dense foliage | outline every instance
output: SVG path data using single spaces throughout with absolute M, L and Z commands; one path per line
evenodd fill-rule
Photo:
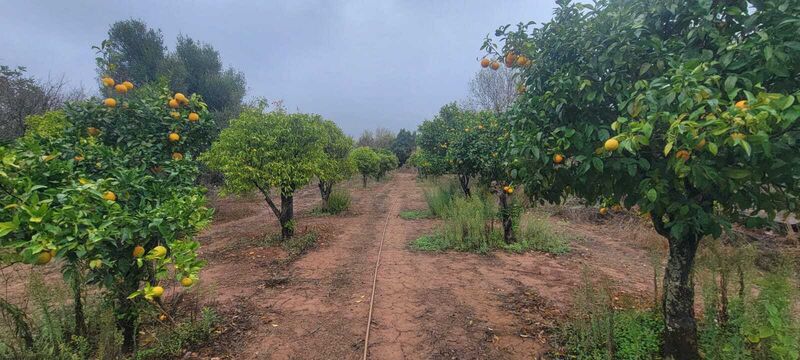
M 351 151 L 350 156 L 351 161 L 361 175 L 364 188 L 367 184 L 367 177 L 374 176 L 380 171 L 381 163 L 381 156 L 371 148 L 363 146 Z
M 10 251 L 8 260 L 44 265 L 53 258 L 62 259 L 64 275 L 73 286 L 76 335 L 86 333 L 80 293 L 83 283 L 95 284 L 106 290 L 124 337 L 124 347 L 129 351 L 134 347 L 140 295 L 151 301 L 162 296 L 167 278 L 178 280 L 190 287 L 203 263 L 195 257 L 198 243 L 191 238 L 210 220 L 211 211 L 204 207 L 204 190 L 194 185 L 198 170 L 192 157 L 211 125 L 205 105 L 197 95 L 187 100 L 177 110 L 167 106 L 172 94 L 168 89 L 152 87 L 134 90 L 127 87 L 124 94 L 114 95 L 110 88 L 105 91 L 110 95 L 102 104 L 97 99 L 70 104 L 63 113 L 46 114 L 40 120 L 54 120 L 53 125 L 65 127 L 59 135 L 42 125 L 32 127 L 30 133 L 7 148 L 0 148 L 0 205 L 5 209 L 0 215 L 0 246 Z
M 704 235 L 717 236 L 735 220 L 751 225 L 763 224 L 780 210 L 797 211 L 800 207 L 797 195 L 800 176 L 798 105 L 800 62 L 800 4 L 792 1 L 602 1 L 591 5 L 560 0 L 552 21 L 537 27 L 521 23 L 516 30 L 506 26 L 495 32 L 502 42 L 501 48 L 488 40 L 483 48 L 500 56 L 510 53 L 533 59 L 522 71 L 525 92 L 510 110 L 512 154 L 522 159 L 515 171 L 530 196 L 543 201 L 558 201 L 573 194 L 592 202 L 607 198 L 650 214 L 656 230 L 669 240 L 670 250 L 664 285 L 665 357 L 698 358 L 690 274 L 697 244 Z M 766 218 L 757 215 L 763 209 Z
M 345 180 L 351 177 L 354 171 L 354 167 L 349 157 L 349 153 L 353 147 L 353 141 L 349 136 L 345 135 L 335 122 L 328 120 L 324 120 L 322 124 L 323 128 L 323 137 L 324 145 L 323 149 L 327 158 L 322 167 L 318 176 L 318 184 L 323 202 L 323 211 L 329 210 L 329 200 L 335 183 Z
M 416 148 L 416 133 L 409 131 L 405 129 L 401 129 L 398 133 L 391 145 L 391 149 L 393 153 L 397 156 L 400 166 L 404 165 L 413 152 Z
M 321 116 L 306 114 L 290 114 L 280 109 L 268 112 L 262 107 L 246 108 L 220 135 L 219 139 L 213 143 L 209 151 L 202 155 L 202 159 L 211 169 L 222 172 L 225 176 L 224 191 L 231 193 L 246 193 L 256 189 L 260 191 L 281 225 L 283 240 L 291 237 L 295 231 L 293 203 L 294 193 L 331 168 L 330 161 L 339 161 L 329 159 L 325 151 L 327 137 Z M 272 199 L 273 188 L 280 198 L 280 208 Z

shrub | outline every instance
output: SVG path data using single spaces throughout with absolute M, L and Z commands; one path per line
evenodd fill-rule
M 323 210 L 330 212 L 329 205 L 330 196 L 333 189 L 333 185 L 350 177 L 354 170 L 354 165 L 348 156 L 353 146 L 353 142 L 351 138 L 343 133 L 342 130 L 332 121 L 326 120 L 322 122 L 323 130 L 323 149 L 327 159 L 323 161 L 318 178 L 318 183 L 323 203 Z M 341 212 L 343 209 L 333 213 Z
M 349 209 L 351 202 L 351 198 L 350 194 L 347 190 L 341 189 L 333 190 L 329 197 L 327 207 L 325 211 L 330 214 L 338 214 L 343 212 Z
M 424 197 L 425 199 L 431 214 L 437 217 L 444 217 L 454 199 L 458 196 L 458 188 L 451 182 L 440 183 L 435 181 L 426 185 L 424 189 Z
M 415 220 L 429 218 L 432 216 L 431 212 L 428 210 L 408 210 L 404 211 L 401 211 L 399 215 L 401 219 L 408 220 Z
M 548 253 L 559 254 L 563 254 L 569 252 L 570 248 L 570 237 L 567 236 L 554 230 L 547 220 L 532 214 L 525 214 L 521 217 L 518 229 L 517 242 L 505 245 L 505 249 L 515 252 L 523 252 L 529 250 L 534 250 Z

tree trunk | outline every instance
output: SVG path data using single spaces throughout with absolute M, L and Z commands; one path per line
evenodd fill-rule
M 126 275 L 122 283 L 116 288 L 117 312 L 117 327 L 121 330 L 123 338 L 122 351 L 126 353 L 132 353 L 136 348 L 136 326 L 138 318 L 138 310 L 134 301 L 128 298 L 129 295 L 138 289 L 138 279 L 134 272 Z
M 328 210 L 329 206 L 329 199 L 333 186 L 333 182 L 323 181 L 319 181 L 318 185 L 320 190 L 322 201 L 322 210 Z
M 510 244 L 516 242 L 515 235 L 513 229 L 513 221 L 511 211 L 509 204 L 508 194 L 500 189 L 499 194 L 500 212 L 502 221 L 503 231 L 504 240 L 506 244 Z
M 721 326 L 726 326 L 728 322 L 728 310 L 729 306 L 728 287 L 728 269 L 722 269 L 720 276 L 720 307 L 717 319 Z
M 362 175 L 363 187 L 364 188 L 368 187 L 367 186 L 367 175 Z
M 292 237 L 294 233 L 293 214 L 293 195 L 287 195 L 281 194 L 281 206 L 280 215 L 279 219 L 281 227 L 281 236 L 282 240 L 286 240 Z
M 86 337 L 87 333 L 87 327 L 84 314 L 83 307 L 81 292 L 82 279 L 80 275 L 79 270 L 75 269 L 75 273 L 73 276 L 73 285 L 74 305 L 75 329 L 75 333 L 77 336 Z
M 663 306 L 665 325 L 663 352 L 665 359 L 685 360 L 694 360 L 699 358 L 696 323 L 694 313 L 694 291 L 692 277 L 693 264 L 700 237 L 696 234 L 690 234 L 680 239 L 668 237 L 669 245 L 669 255 L 664 277 Z M 660 233 L 665 232 L 662 225 Z
M 470 179 L 469 176 L 465 175 L 458 175 L 459 180 L 462 190 L 467 198 L 471 196 L 471 192 L 469 186 Z

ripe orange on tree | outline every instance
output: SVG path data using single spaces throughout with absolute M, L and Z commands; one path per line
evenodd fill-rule
M 747 110 L 748 108 L 748 102 L 745 100 L 740 100 L 735 103 L 735 107 L 739 109 L 740 110 Z
M 122 84 L 128 91 L 133 89 L 134 87 L 134 85 L 129 81 L 124 81 Z
M 171 156 L 173 160 L 182 160 L 184 157 L 182 153 L 178 152 L 173 152 Z
M 499 62 L 495 61 L 492 61 L 490 66 L 492 70 L 498 70 L 500 66 Z
M 168 135 L 168 140 L 171 142 L 176 142 L 180 140 L 181 139 L 180 135 L 174 132 L 173 132 Z
M 606 207 L 601 207 L 599 210 L 599 214 L 604 216 L 605 215 L 607 214 L 608 210 Z
M 553 162 L 556 164 L 558 164 L 562 163 L 564 159 L 563 155 L 559 154 L 555 154 L 553 157 Z
M 505 57 L 505 65 L 508 67 L 513 67 L 517 59 L 517 55 L 511 52 L 508 52 Z
M 164 292 L 164 288 L 160 286 L 154 286 L 152 289 L 152 296 L 154 297 L 158 297 L 162 296 Z
M 171 113 L 170 111 L 170 115 L 173 119 L 177 120 L 180 119 L 181 114 L 179 112 L 173 111 Z
M 100 130 L 98 128 L 92 127 L 88 127 L 87 130 L 87 134 L 90 136 L 96 136 L 100 134 Z
M 680 150 L 676 152 L 676 158 L 686 161 L 690 158 L 690 153 L 686 150 Z
M 490 66 L 491 61 L 487 58 L 484 57 L 480 62 L 481 66 L 481 67 L 486 68 Z
M 188 116 L 188 120 L 192 122 L 198 121 L 199 119 L 199 115 L 197 113 L 191 112 Z
M 132 252 L 133 257 L 138 258 L 142 257 L 144 255 L 145 251 L 144 247 L 140 245 L 137 245 Z
M 604 149 L 607 151 L 614 151 L 618 149 L 619 148 L 619 144 L 618 140 L 617 140 L 613 138 L 606 140 L 604 144 Z
M 522 67 L 523 66 L 527 66 L 529 60 L 524 56 L 522 55 L 518 57 L 516 61 L 517 65 Z
M 103 77 L 101 80 L 104 86 L 109 87 L 111 87 L 115 85 L 115 82 L 113 78 L 109 77 Z
M 175 109 L 179 107 L 179 102 L 175 99 L 170 99 L 168 102 L 168 106 L 171 108 Z
M 180 93 L 176 93 L 174 97 L 174 99 L 181 103 L 185 105 L 189 103 L 189 101 L 187 97 L 184 94 Z
M 117 103 L 115 99 L 113 98 L 107 98 L 103 100 L 103 105 L 110 108 L 116 107 Z
M 110 201 L 115 201 L 117 198 L 116 194 L 114 192 L 110 191 L 107 191 L 103 193 L 103 199 Z
M 129 90 L 128 87 L 123 84 L 117 84 L 114 88 L 116 92 L 123 94 L 128 92 L 127 91 Z
M 188 277 L 185 277 L 181 279 L 180 282 L 182 286 L 187 287 L 191 286 L 193 284 L 193 280 L 192 279 Z

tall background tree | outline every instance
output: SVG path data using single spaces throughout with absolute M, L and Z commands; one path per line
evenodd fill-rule
M 516 71 L 512 68 L 502 67 L 497 70 L 486 68 L 479 70 L 469 83 L 469 96 L 466 102 L 465 106 L 478 110 L 488 110 L 496 113 L 500 113 L 506 110 L 514 101 L 518 94 L 517 76 Z
M 356 145 L 359 146 L 366 146 L 375 149 L 385 149 L 389 150 L 395 138 L 395 134 L 390 130 L 382 127 L 378 127 L 373 131 L 368 129 L 363 132 L 359 138 Z
M 197 93 L 202 95 L 219 129 L 226 127 L 230 119 L 235 118 L 241 109 L 242 101 L 246 93 L 246 81 L 243 73 L 233 68 L 225 68 L 219 53 L 212 45 L 200 42 L 182 34 L 177 37 L 175 51 L 170 53 L 164 43 L 163 36 L 160 30 L 150 28 L 140 20 L 131 19 L 117 22 L 111 25 L 108 34 L 108 38 L 101 46 L 108 56 L 97 58 L 100 76 L 108 75 L 116 79 L 126 79 L 137 85 L 151 83 L 160 79 L 165 79 L 175 91 L 190 94 Z
M 398 133 L 391 145 L 391 149 L 393 153 L 397 156 L 400 166 L 404 165 L 410 156 L 416 148 L 416 133 L 409 131 L 405 129 L 401 129 Z
M 60 108 L 65 102 L 84 99 L 85 95 L 81 89 L 67 89 L 64 77 L 42 81 L 25 75 L 25 67 L 12 68 L 3 64 L 0 68 L 0 142 L 7 142 L 21 136 L 26 130 L 25 120 L 27 116 L 42 114 L 50 110 Z

